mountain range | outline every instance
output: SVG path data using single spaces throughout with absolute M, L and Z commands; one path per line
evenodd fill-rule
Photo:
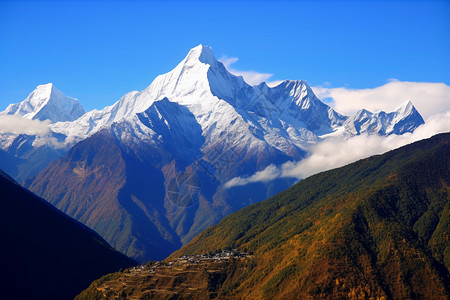
M 330 136 L 351 136 L 365 133 L 385 135 L 409 133 L 425 122 L 410 101 L 390 113 L 361 111 L 349 117 L 340 114 L 316 97 L 307 82 L 287 80 L 272 88 L 263 83 L 255 86 L 248 85 L 243 78 L 229 73 L 221 62 L 215 59 L 211 48 L 200 45 L 189 51 L 188 55 L 170 72 L 159 76 L 145 90 L 129 92 L 114 104 L 103 109 L 85 112 L 74 98 L 66 97 L 51 84 L 40 86 L 23 102 L 9 106 L 0 116 L 10 115 L 49 121 L 47 133 L 40 135 L 5 133 L 0 134 L 1 155 L 15 159 L 1 161 L 16 179 L 25 182 L 26 186 L 61 210 L 95 230 L 115 248 L 138 261 L 163 258 L 209 226 L 217 223 L 225 216 L 243 207 L 271 196 L 289 187 L 296 179 L 280 179 L 265 183 L 261 182 L 238 187 L 226 188 L 224 184 L 236 176 L 247 177 L 271 164 L 279 165 L 288 161 L 299 161 L 307 155 L 310 146 Z
M 313 175 L 271 198 L 244 208 L 226 217 L 218 224 L 207 229 L 163 262 L 156 265 L 149 264 L 138 271 L 129 270 L 108 275 L 92 283 L 77 299 L 114 299 L 119 296 L 161 299 L 417 299 L 448 299 L 450 292 L 450 246 L 449 241 L 450 213 L 450 133 L 443 133 L 383 154 L 367 158 L 340 168 Z M 236 253 L 244 255 L 218 256 L 213 253 Z

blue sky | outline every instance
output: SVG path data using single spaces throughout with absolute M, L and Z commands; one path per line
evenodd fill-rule
M 269 81 L 284 79 L 304 79 L 314 86 L 344 87 L 350 89 L 376 88 L 394 78 L 401 81 L 450 83 L 450 1 L 255 1 L 200 2 L 100 1 L 4 1 L 0 2 L 0 111 L 10 103 L 22 101 L 37 85 L 52 82 L 66 95 L 77 98 L 87 110 L 112 104 L 127 92 L 146 88 L 157 75 L 170 71 L 187 53 L 189 49 L 201 43 L 212 47 L 217 59 L 224 56 L 239 58 L 231 67 L 240 70 L 249 70 L 273 74 Z

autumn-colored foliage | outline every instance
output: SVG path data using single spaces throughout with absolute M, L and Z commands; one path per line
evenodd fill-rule
M 171 255 L 166 261 L 181 257 L 213 252 L 219 249 L 235 249 L 252 254 L 238 272 L 228 273 L 214 296 L 221 299 L 449 299 L 450 245 L 449 241 L 450 215 L 450 132 L 403 147 L 385 154 L 371 157 L 346 166 L 309 177 L 283 192 L 262 202 L 252 205 L 226 217 L 218 225 L 208 228 L 191 242 Z M 169 272 L 165 275 L 175 280 L 179 275 Z M 167 295 L 155 293 L 152 297 L 164 299 Z M 197 267 L 211 268 L 205 264 Z M 147 280 L 151 281 L 156 277 L 150 276 Z
M 255 256 L 255 267 L 241 278 L 233 293 L 237 297 L 280 299 L 296 298 L 405 299 L 409 298 L 446 299 L 449 294 L 450 245 L 449 241 L 450 175 L 450 134 L 442 134 L 429 139 L 415 143 L 385 154 L 362 160 L 344 167 L 315 175 L 300 182 L 291 188 L 267 200 L 241 210 L 205 231 L 170 257 L 212 251 L 217 248 L 231 247 L 253 252 Z

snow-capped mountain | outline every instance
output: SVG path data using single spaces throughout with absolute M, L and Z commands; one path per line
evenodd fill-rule
M 274 88 L 270 88 L 265 84 L 250 86 L 240 77 L 234 76 L 226 70 L 222 63 L 216 60 L 211 48 L 200 45 L 191 50 L 186 57 L 171 72 L 158 76 L 149 87 L 141 92 L 130 92 L 113 105 L 99 111 L 95 110 L 87 113 L 77 121 L 54 124 L 51 130 L 67 136 L 67 144 L 72 144 L 114 123 L 135 118 L 137 113 L 141 113 L 148 109 L 154 102 L 166 98 L 187 108 L 193 114 L 203 130 L 207 142 L 225 136 L 256 145 L 265 142 L 282 151 L 295 147 L 303 149 L 309 144 L 318 141 L 317 134 L 331 131 L 338 126 L 342 125 L 346 118 L 333 110 L 318 99 L 305 81 L 286 81 Z M 133 125 L 139 127 L 136 133 L 147 130 L 138 122 Z
M 21 102 L 9 105 L 0 115 L 14 115 L 23 117 L 27 119 L 49 120 L 53 123 L 58 122 L 74 121 L 86 113 L 82 105 L 76 99 L 66 96 L 51 83 L 37 86 L 35 90 L 29 94 L 27 98 Z
M 375 113 L 363 109 L 359 111 L 354 115 L 348 118 L 343 125 L 346 134 L 355 135 L 363 133 L 387 135 L 394 134 L 400 135 L 408 132 L 412 132 L 418 126 L 425 123 L 422 117 L 418 112 L 410 101 L 407 101 L 396 110 L 389 113 L 382 111 Z
M 54 139 L 66 147 L 67 156 L 51 163 L 27 184 L 30 189 L 64 211 L 97 231 L 112 245 L 124 253 L 140 261 L 161 258 L 228 214 L 254 202 L 264 199 L 288 187 L 295 179 L 281 179 L 271 182 L 260 182 L 228 189 L 224 184 L 236 176 L 247 177 L 271 164 L 279 165 L 288 161 L 299 161 L 305 156 L 310 146 L 329 135 L 371 133 L 386 134 L 410 131 L 419 125 L 413 117 L 415 109 L 411 105 L 392 114 L 382 125 L 390 129 L 374 131 L 371 126 L 353 125 L 359 129 L 353 133 L 351 124 L 378 122 L 373 113 L 368 120 L 343 116 L 317 98 L 307 82 L 287 80 L 272 88 L 263 83 L 255 86 L 248 85 L 243 79 L 228 72 L 222 63 L 215 59 L 211 48 L 200 45 L 189 51 L 188 55 L 171 71 L 156 78 L 147 88 L 140 92 L 134 91 L 125 95 L 114 104 L 103 109 L 90 111 L 74 121 L 58 122 L 49 125 Z
M 205 144 L 225 135 L 230 139 L 239 139 L 242 144 L 252 144 L 256 147 L 262 141 L 282 151 L 287 151 L 293 147 L 307 151 L 308 146 L 333 133 L 342 133 L 352 135 L 364 133 L 388 135 L 393 133 L 398 134 L 413 130 L 424 122 L 421 116 L 411 104 L 392 113 L 379 112 L 374 114 L 364 110 L 349 118 L 338 113 L 317 98 L 306 81 L 286 80 L 271 89 L 265 83 L 255 86 L 248 85 L 243 79 L 228 72 L 222 63 L 216 60 L 210 47 L 199 45 L 189 51 L 188 55 L 171 71 L 157 77 L 143 92 L 133 91 L 125 95 L 114 104 L 103 109 L 90 111 L 74 122 L 62 122 L 51 125 L 52 131 L 65 137 L 65 145 L 71 146 L 100 130 L 122 121 L 131 122 L 135 128 L 131 136 L 119 135 L 123 138 L 131 138 L 134 133 L 137 138 L 149 139 L 148 127 L 136 115 L 145 111 L 156 101 L 166 98 L 170 101 L 186 107 L 194 115 L 204 134 L 206 140 Z
M 21 102 L 9 105 L 6 110 L 0 113 L 0 118 L 4 116 L 8 117 L 8 122 L 22 123 L 21 118 L 32 120 L 47 121 L 38 126 L 43 133 L 38 135 L 27 133 L 8 132 L 0 129 L 0 146 L 1 150 L 16 158 L 16 163 L 13 169 L 9 165 L 8 169 L 15 170 L 9 174 L 20 182 L 34 175 L 48 165 L 49 162 L 60 157 L 67 152 L 64 144 L 65 136 L 62 136 L 50 130 L 43 129 L 44 127 L 49 129 L 49 123 L 62 122 L 70 122 L 77 119 L 85 113 L 84 109 L 77 99 L 66 96 L 51 83 L 37 86 L 35 90 L 29 94 L 27 98 Z M 9 162 L 0 160 L 0 168 L 8 166 Z M 25 122 L 25 124 L 30 124 L 30 122 Z
M 124 139 L 130 139 L 134 135 L 138 138 L 146 139 L 158 133 L 142 123 L 142 118 L 137 118 L 137 114 L 145 112 L 155 102 L 166 98 L 170 101 L 186 107 L 194 116 L 202 128 L 207 144 L 220 136 L 239 140 L 256 147 L 262 141 L 281 151 L 286 151 L 294 147 L 307 151 L 308 146 L 333 133 L 343 133 L 350 135 L 365 133 L 386 135 L 394 133 L 399 134 L 413 130 L 424 121 L 412 105 L 391 113 L 380 112 L 375 114 L 363 110 L 349 118 L 338 113 L 317 98 L 306 81 L 286 80 L 271 89 L 265 83 L 255 86 L 248 85 L 243 79 L 228 72 L 222 63 L 216 60 L 210 47 L 199 45 L 189 51 L 188 55 L 171 71 L 157 77 L 143 92 L 133 91 L 128 93 L 112 105 L 100 110 L 94 110 L 86 113 L 76 99 L 65 96 L 51 84 L 38 86 L 22 103 L 12 104 L 0 115 L 11 114 L 19 115 L 30 119 L 51 120 L 50 130 L 65 144 L 67 149 L 87 137 L 118 122 L 130 122 L 135 129 L 128 137 L 118 133 Z M 1 143 L 3 150 L 9 145 Z

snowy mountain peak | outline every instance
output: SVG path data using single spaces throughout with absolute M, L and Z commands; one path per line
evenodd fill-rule
M 187 61 L 197 60 L 203 63 L 211 65 L 215 64 L 217 61 L 215 57 L 211 48 L 211 47 L 200 44 L 200 45 L 197 46 L 191 49 L 185 59 Z
M 244 84 L 243 79 L 230 74 L 221 63 L 217 61 L 210 47 L 200 45 L 191 49 L 187 55 L 174 69 L 167 73 L 158 76 L 141 94 L 135 107 L 135 112 L 141 112 L 145 110 L 155 101 L 167 97 L 170 101 L 181 102 L 185 104 L 192 104 L 206 101 L 212 97 L 211 93 L 221 99 L 227 99 L 231 97 L 237 89 L 240 89 Z
M 404 103 L 398 108 L 397 108 L 396 112 L 404 116 L 412 114 L 416 110 L 411 101 L 409 100 Z
M 379 134 L 386 135 L 395 134 L 399 135 L 407 132 L 411 132 L 420 125 L 424 123 L 424 121 L 422 117 L 413 105 L 411 101 L 407 101 L 394 111 L 389 113 L 381 111 L 375 113 L 362 109 L 352 116 L 348 118 L 344 125 L 346 132 L 351 135 L 362 134 L 360 133 Z
M 38 85 L 33 92 L 31 92 L 25 100 L 19 103 L 12 104 L 7 107 L 5 111 L 0 112 L 0 115 L 14 115 L 21 116 L 28 119 L 49 120 L 53 123 L 58 122 L 72 121 L 77 119 L 85 113 L 84 109 L 77 99 L 65 96 L 62 92 L 55 87 L 53 83 L 50 83 L 42 85 Z
M 49 96 L 54 88 L 55 88 L 53 83 L 46 83 L 48 84 L 38 85 L 36 88 L 33 92 L 35 93 L 39 93 L 46 94 Z
M 38 85 L 33 92 L 32 91 L 29 95 L 22 103 L 26 104 L 24 103 L 30 104 L 30 109 L 41 106 L 41 105 L 45 105 L 46 102 L 48 102 L 54 90 L 58 93 L 62 93 L 60 91 L 55 88 L 54 87 L 53 83 L 47 83 L 49 84 Z
M 284 80 L 278 85 L 273 88 L 274 89 L 288 89 L 290 92 L 292 96 L 296 95 L 301 97 L 302 98 L 309 96 L 312 98 L 317 99 L 317 98 L 309 85 L 306 81 L 302 80 Z

